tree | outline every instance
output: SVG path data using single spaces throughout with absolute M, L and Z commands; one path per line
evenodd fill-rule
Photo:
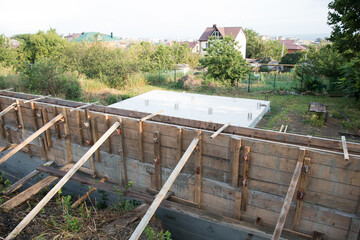
M 210 38 L 209 42 L 209 46 L 206 54 L 201 60 L 200 58 L 200 63 L 203 67 L 208 69 L 207 74 L 214 78 L 214 79 L 222 82 L 226 82 L 230 81 L 232 85 L 237 81 L 245 77 L 250 70 L 249 66 L 243 58 L 241 52 L 237 49 L 239 49 L 238 43 L 234 41 L 233 36 L 226 36 L 222 39 L 216 38 Z
M 302 58 L 304 57 L 305 53 L 306 52 L 300 51 L 296 51 L 298 52 L 288 53 L 281 58 L 280 64 L 295 64 L 299 63 Z
M 0 35 L 0 63 L 1 63 L 6 66 L 9 66 L 15 64 L 17 60 L 17 51 L 16 49 L 11 47 L 9 40 L 5 35 L 1 34 Z
M 336 48 L 349 60 L 353 57 L 356 57 L 360 50 L 360 1 L 354 0 L 335 0 L 329 3 L 328 24 L 332 26 L 332 32 L 329 40 L 333 42 Z

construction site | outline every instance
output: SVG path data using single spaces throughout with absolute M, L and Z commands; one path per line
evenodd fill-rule
M 121 189 L 125 197 L 144 203 L 132 211 L 140 220 L 129 239 L 138 239 L 154 214 L 160 219 L 165 229 L 170 231 L 173 239 L 301 239 L 358 240 L 360 230 L 360 144 L 348 141 L 344 138 L 337 140 L 253 128 L 270 107 L 270 102 L 257 100 L 215 99 L 211 107 L 205 105 L 211 101 L 197 96 L 179 93 L 179 98 L 165 95 L 159 100 L 147 95 L 127 105 L 125 101 L 109 106 L 57 99 L 49 96 L 40 96 L 3 90 L 0 94 L 0 125 L 1 143 L 0 170 L 15 182 L 3 194 L 15 194 L 0 205 L 1 211 L 6 212 L 15 209 L 45 188 L 51 188 L 20 222 L 5 234 L 0 232 L 0 239 L 20 239 L 23 229 L 31 228 L 32 220 L 57 193 L 64 187 L 82 195 L 88 191 L 90 186 L 109 192 Z M 34 179 L 40 173 L 46 174 L 45 178 Z M 133 187 L 126 189 L 130 181 Z M 168 104 L 159 105 L 156 101 Z M 80 183 L 83 187 L 76 187 Z

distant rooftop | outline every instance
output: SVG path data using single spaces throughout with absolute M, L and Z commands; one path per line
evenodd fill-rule
M 97 32 L 83 32 L 78 36 L 72 39 L 72 41 L 81 42 L 106 42 L 119 41 L 122 39 L 113 36 L 113 34 L 108 35 Z M 76 34 L 71 34 L 74 35 Z M 66 37 L 68 37 L 67 35 Z

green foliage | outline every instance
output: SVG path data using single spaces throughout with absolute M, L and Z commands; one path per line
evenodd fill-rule
M 101 202 L 98 202 L 97 204 L 97 208 L 100 209 L 105 209 L 109 206 L 108 205 L 107 201 L 109 200 L 107 195 L 106 191 L 102 190 L 99 190 L 99 192 L 101 195 Z
M 349 62 L 345 64 L 342 68 L 343 77 L 340 80 L 340 88 L 344 90 L 344 91 L 348 97 L 352 97 L 359 101 L 360 97 L 360 54 L 358 54 L 358 56 L 354 58 Z
M 107 105 L 110 105 L 118 102 L 122 100 L 121 95 L 112 94 L 108 94 L 106 98 L 105 99 Z
M 281 58 L 280 64 L 296 64 L 300 62 L 304 57 L 305 56 L 305 52 L 301 51 L 296 51 L 298 52 L 288 53 Z
M 243 78 L 245 78 L 250 70 L 249 66 L 243 58 L 241 53 L 238 49 L 238 43 L 234 41 L 233 36 L 226 36 L 222 39 L 210 38 L 209 42 L 209 46 L 206 54 L 200 61 L 202 67 L 208 70 L 207 74 L 221 82 L 227 82 L 233 84 Z
M 332 26 L 332 32 L 329 40 L 333 42 L 336 48 L 349 60 L 360 52 L 360 2 L 355 0 L 335 0 L 330 2 L 328 6 L 329 10 L 328 15 L 328 24 Z
M 322 114 L 312 113 L 309 117 L 308 122 L 309 120 L 310 125 L 317 127 L 321 127 L 324 126 L 325 122 L 325 119 L 324 114 Z
M 1 34 L 0 35 L 0 65 L 7 66 L 15 65 L 17 62 L 17 55 L 18 57 L 17 49 L 11 47 L 9 40 L 5 35 Z
M 148 226 L 145 229 L 145 231 L 146 239 L 151 240 L 171 240 L 171 234 L 168 230 L 164 233 L 162 230 L 158 233 L 155 232 L 152 227 Z
M 140 205 L 140 202 L 135 200 L 128 200 L 124 198 L 124 194 L 122 190 L 115 188 L 115 192 L 118 196 L 119 197 L 119 201 L 111 207 L 114 209 L 118 211 L 130 211 L 134 209 L 135 207 Z M 125 191 L 130 188 L 132 187 L 133 182 L 131 181 L 130 180 L 128 184 L 124 186 Z

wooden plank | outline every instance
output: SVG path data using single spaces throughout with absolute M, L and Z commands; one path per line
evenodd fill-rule
M 142 122 L 143 122 L 152 118 L 158 115 L 164 111 L 162 110 L 159 111 L 154 113 L 150 115 L 144 117 L 139 120 Z
M 155 175 L 155 186 L 157 190 L 160 190 L 162 187 L 162 162 L 160 146 L 160 132 L 156 131 L 153 136 L 154 142 L 154 153 Z
M 92 125 L 91 114 L 89 109 L 85 109 L 85 120 L 84 125 L 87 129 L 88 137 L 87 144 L 91 146 L 94 144 L 93 135 L 93 130 Z M 91 157 L 90 155 L 89 161 L 90 169 L 94 171 L 96 176 L 96 172 L 94 160 L 94 155 L 92 155 Z
M 110 153 L 111 155 L 112 151 L 112 146 L 111 141 L 112 143 L 111 138 L 110 136 L 107 141 L 108 145 L 108 153 Z M 105 122 L 107 130 L 109 127 L 110 129 L 110 119 L 109 115 L 106 114 L 105 117 Z
M 38 146 L 40 155 L 40 159 L 45 160 L 47 159 L 47 155 L 45 147 L 45 144 L 43 139 L 41 135 L 41 133 L 38 137 Z M 30 104 L 31 108 L 31 112 L 33 120 L 33 125 L 34 131 L 37 131 L 39 128 L 37 120 L 38 117 L 36 111 L 36 107 L 34 102 L 31 102 Z
M 194 193 L 195 201 L 198 205 L 198 208 L 201 208 L 201 202 L 202 182 L 202 136 L 201 131 L 197 131 L 198 137 L 199 140 L 194 153 L 194 158 L 195 162 L 194 163 L 195 167 L 194 182 L 194 188 L 195 192 Z
M 63 118 L 63 114 L 59 114 L 45 125 L 38 130 L 17 146 L 11 151 L 5 155 L 0 159 L 0 164 L 2 164 L 4 162 L 21 149 L 32 141 L 41 134 L 47 129 L 49 128 L 62 118 Z
M 52 145 L 51 134 L 51 133 L 50 129 L 47 129 L 45 132 L 45 134 L 46 144 L 49 149 Z M 47 124 L 49 122 L 48 117 L 47 110 L 46 108 L 42 108 L 42 115 L 43 125 Z
M 358 219 L 352 218 L 352 219 L 349 232 L 347 240 L 358 240 L 360 235 L 360 219 Z
M 9 194 L 15 191 L 21 187 L 28 181 L 39 174 L 41 172 L 37 170 L 34 170 L 13 184 L 8 188 L 4 191 L 4 194 Z M 49 161 L 44 164 L 44 166 L 49 166 L 53 164 L 54 163 L 53 161 Z
M 58 123 L 54 125 L 56 133 L 56 135 L 58 140 L 62 138 L 61 135 L 60 128 L 58 124 Z M 53 118 L 55 118 L 58 114 L 57 107 L 55 106 L 52 107 Z
M 93 187 L 88 191 L 83 195 L 84 196 L 79 197 L 77 201 L 74 202 L 71 206 L 71 208 L 74 208 L 78 206 L 79 205 L 88 198 L 91 194 L 92 193 L 98 189 L 94 187 Z M 105 177 L 99 180 L 100 183 L 103 183 L 108 179 Z
M 302 210 L 304 199 L 305 199 L 308 182 L 310 167 L 311 159 L 306 157 L 305 157 L 303 161 L 303 168 L 301 172 L 301 174 L 299 186 L 297 196 L 297 203 L 294 220 L 293 227 L 293 228 L 298 226 L 300 221 Z
M 16 100 L 18 110 L 17 112 L 20 125 L 19 126 L 21 130 L 22 137 L 22 141 L 26 139 L 25 125 L 24 123 L 22 111 L 21 102 L 18 100 Z M 31 154 L 30 147 L 28 144 L 26 147 L 28 154 L 32 155 Z
M 138 152 L 139 150 L 138 155 L 139 161 L 142 162 L 144 161 L 143 143 L 143 123 L 140 119 L 137 123 L 138 125 Z
M 245 145 L 244 154 L 244 158 L 243 156 L 244 164 L 243 170 L 242 189 L 242 202 L 241 200 L 242 208 L 240 208 L 244 211 L 246 211 L 246 207 L 248 199 L 248 187 L 249 171 L 250 153 L 250 147 L 246 146 Z
M 221 128 L 220 128 L 213 134 L 212 134 L 210 138 L 213 139 L 223 131 L 231 124 L 229 123 L 224 124 Z
M 284 203 L 279 216 L 274 232 L 272 238 L 272 240 L 276 240 L 280 239 L 280 236 L 284 226 L 288 212 L 290 208 L 291 202 L 293 198 L 297 183 L 298 183 L 300 177 L 300 173 L 302 168 L 303 162 L 299 161 L 296 166 L 290 185 L 287 194 L 285 198 Z
M 94 142 L 97 142 L 99 138 L 98 133 L 98 123 L 97 118 L 94 118 L 92 119 L 93 123 L 92 125 L 93 129 L 93 138 Z M 95 153 L 95 156 L 96 162 L 101 162 L 100 155 L 100 151 L 98 148 Z
M 121 157 L 118 162 L 119 173 L 121 177 L 122 184 L 124 185 L 128 184 L 127 171 L 126 161 L 125 150 L 125 143 L 123 123 L 123 119 L 121 118 L 119 118 L 119 124 L 120 122 L 119 131 L 120 140 L 121 146 L 120 144 L 121 149 L 119 151 Z M 121 170 L 122 168 L 122 172 Z
M 17 106 L 16 102 L 14 103 L 13 103 L 7 107 L 2 111 L 0 113 L 0 117 L 3 117 L 4 115 L 12 110 Z
M 231 145 L 230 149 L 231 153 L 230 154 L 231 158 L 232 172 L 232 186 L 235 188 L 239 187 L 239 177 L 240 159 L 240 153 L 241 143 L 241 139 L 239 139 L 232 137 L 230 141 L 231 141 Z
M 48 176 L 22 192 L 11 199 L 7 201 L 1 205 L 0 206 L 2 208 L 5 210 L 10 210 L 14 208 L 27 200 L 31 197 L 39 192 L 44 188 L 49 186 L 55 181 L 59 178 L 58 177 L 52 176 Z M 66 171 L 72 167 L 69 165 L 65 165 L 60 169 Z
M 185 152 L 183 156 L 172 172 L 157 196 L 156 197 L 142 219 L 130 238 L 130 240 L 136 240 L 138 239 L 157 209 L 162 201 L 165 197 L 170 188 L 179 174 L 181 170 L 189 158 L 199 141 L 199 138 L 195 138 L 189 146 L 187 150 Z
M 76 111 L 75 115 L 76 117 L 78 131 L 78 135 L 80 139 L 80 146 L 83 147 L 84 147 L 85 143 L 83 131 L 82 126 L 80 111 Z
M 235 197 L 234 208 L 234 212 L 235 218 L 236 218 L 240 220 L 241 216 L 241 202 L 242 196 L 240 195 L 242 195 L 240 191 L 235 191 Z
M 346 140 L 345 136 L 341 136 L 343 151 L 344 155 L 344 159 L 345 161 L 349 161 L 349 155 L 347 147 Z
M 178 128 L 177 131 L 177 158 L 175 158 L 179 161 L 181 159 L 182 153 L 182 138 L 183 128 Z
M 30 222 L 41 210 L 51 199 L 65 184 L 75 173 L 90 157 L 100 146 L 116 129 L 120 124 L 119 122 L 115 122 L 111 127 L 85 154 L 66 174 L 46 195 L 32 210 L 17 226 L 7 237 L 6 239 L 14 239 Z
M 65 137 L 67 157 L 67 163 L 71 163 L 73 160 L 71 144 L 71 139 L 69 125 L 68 112 L 66 108 L 63 108 L 64 122 L 64 129 Z
M 4 139 L 6 138 L 5 127 L 4 117 L 2 115 L 0 118 L 0 133 L 2 138 Z M 0 111 L 2 111 L 1 101 L 0 103 Z M 2 101 L 3 99 L 0 100 Z

